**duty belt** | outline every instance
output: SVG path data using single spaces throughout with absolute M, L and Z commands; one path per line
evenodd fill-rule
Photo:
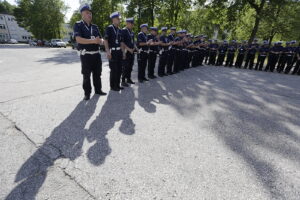
M 84 55 L 88 54 L 89 55 L 100 54 L 100 53 L 99 49 L 98 51 L 88 51 L 85 49 L 79 51 L 79 55 Z
M 111 49 L 113 51 L 121 50 L 121 47 L 114 47 L 109 49 Z

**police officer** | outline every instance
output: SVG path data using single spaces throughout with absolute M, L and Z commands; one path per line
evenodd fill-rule
M 284 61 L 280 67 L 280 69 L 284 70 L 284 67 L 285 69 L 285 74 L 288 74 L 293 66 L 293 60 L 294 52 L 293 48 L 290 44 L 290 42 L 288 42 L 287 41 L 286 46 L 283 51 L 284 51 L 284 55 L 285 57 Z M 286 69 L 285 67 L 286 66 Z
M 147 65 L 148 61 L 149 43 L 151 43 L 147 41 L 148 25 L 149 24 L 142 24 L 141 26 L 140 24 L 141 31 L 138 35 L 137 41 L 138 53 L 138 79 L 140 83 L 144 83 L 142 82 L 147 81 L 149 80 L 145 77 L 145 72 Z
M 217 44 L 217 40 L 212 40 L 211 44 L 209 46 L 209 61 L 208 65 L 215 65 L 217 53 L 217 51 L 219 47 L 218 42 Z
M 91 73 L 93 76 L 93 83 L 95 91 L 95 94 L 102 95 L 106 95 L 106 93 L 102 92 L 101 88 L 102 88 L 101 82 L 102 62 L 100 53 L 99 48 L 99 44 L 102 44 L 101 36 L 97 26 L 91 23 L 92 19 L 91 7 L 87 4 L 83 4 L 80 8 L 80 12 L 82 17 L 82 20 L 78 22 L 74 25 L 74 36 L 78 44 L 78 48 L 80 51 L 80 56 L 82 69 L 81 71 L 83 75 L 84 100 L 89 100 L 91 92 L 91 84 L 90 79 Z
M 182 39 L 182 45 L 181 54 L 182 62 L 180 70 L 183 71 L 183 70 L 188 68 L 188 50 L 187 48 L 188 44 L 187 31 L 185 30 L 181 31 L 183 32 Z
M 206 44 L 204 35 L 200 35 L 199 38 L 200 36 L 199 51 L 199 66 L 203 66 L 203 62 L 205 58 L 207 51 L 206 53 L 207 49 L 207 44 Z
M 111 21 L 112 19 L 112 24 L 107 27 L 105 33 L 105 41 L 104 41 L 106 53 L 109 60 L 110 74 L 110 86 L 112 91 L 119 91 L 123 89 L 125 89 L 124 88 L 120 86 L 120 82 L 122 71 L 122 64 L 123 58 L 125 58 L 126 57 L 124 49 L 124 45 L 122 36 L 122 32 L 119 27 L 120 23 L 120 16 L 119 12 L 115 12 L 110 15 Z
M 216 66 L 222 66 L 224 61 L 228 46 L 228 43 L 225 39 L 218 49 L 218 57 L 217 61 Z
M 262 71 L 264 64 L 265 60 L 270 49 L 268 46 L 268 41 L 263 41 L 263 45 L 259 48 L 258 59 L 256 64 L 255 69 L 256 70 Z
M 281 54 L 282 49 L 281 42 L 276 42 L 272 48 L 270 48 L 270 52 L 268 58 L 268 63 L 265 69 L 265 71 L 269 71 L 269 69 L 272 73 L 274 70 L 279 57 L 280 52 Z
M 126 21 L 126 27 L 122 29 L 122 33 L 124 44 L 124 46 L 126 54 L 126 58 L 123 63 L 122 82 L 122 86 L 130 86 L 127 84 L 136 84 L 132 81 L 131 77 L 131 73 L 133 68 L 134 62 L 134 52 L 135 48 L 134 37 L 134 32 L 132 31 L 134 24 L 134 18 L 127 18 Z
M 168 40 L 170 43 L 168 54 L 167 70 L 167 74 L 170 75 L 174 74 L 173 73 L 173 69 L 175 53 L 176 50 L 174 46 L 173 46 L 175 38 L 176 28 L 177 27 L 171 27 L 170 30 L 170 34 L 168 36 Z
M 181 30 L 179 31 L 177 31 L 177 36 L 174 41 L 174 44 L 173 44 L 175 47 L 176 48 L 174 62 L 174 68 L 173 73 L 178 73 L 180 70 L 183 63 L 182 60 L 183 59 L 182 56 L 181 52 L 182 48 L 183 39 L 182 35 L 183 37 L 183 31 Z
M 201 42 L 200 37 L 201 36 L 195 36 L 195 41 L 193 43 L 193 55 L 194 53 L 192 60 L 192 67 L 196 67 L 200 65 L 200 52 L 199 50 Z
M 247 48 L 247 41 L 243 41 L 241 45 L 238 48 L 238 55 L 235 63 L 235 67 L 237 68 L 241 68 L 242 66 L 245 55 Z
M 194 54 L 193 49 L 193 35 L 189 34 L 187 36 L 188 41 L 187 42 L 188 57 L 187 60 L 187 67 L 190 68 L 192 59 Z
M 233 39 L 228 47 L 227 52 L 226 64 L 224 65 L 227 66 L 232 67 L 234 60 L 234 58 L 236 50 L 236 41 L 234 40 Z
M 204 54 L 204 58 L 203 62 L 206 64 L 208 64 L 209 54 L 209 47 L 207 42 L 206 41 L 207 37 L 205 34 L 203 37 L 204 41 L 204 45 L 203 45 L 205 49 Z
M 156 63 L 157 55 L 159 52 L 159 48 L 160 42 L 158 38 L 157 31 L 158 33 L 158 28 L 156 27 L 150 27 L 150 31 L 151 30 L 147 37 L 147 41 L 149 42 L 149 47 L 148 64 L 148 78 L 153 79 L 157 78 L 154 74 L 155 67 Z
M 168 53 L 170 44 L 167 36 L 167 32 L 168 28 L 166 27 L 162 27 L 161 29 L 162 33 L 161 31 L 160 42 L 161 40 L 160 49 L 160 54 L 158 70 L 158 76 L 163 77 L 163 76 L 167 76 L 166 71 L 166 67 L 168 60 Z
M 251 70 L 253 69 L 254 61 L 258 46 L 259 46 L 257 42 L 259 40 L 255 39 L 254 38 L 254 42 L 247 48 L 247 54 L 244 68 L 247 69 L 248 67 L 248 63 L 249 65 L 249 69 Z

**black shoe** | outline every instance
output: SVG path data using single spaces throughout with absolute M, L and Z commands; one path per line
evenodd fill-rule
M 122 82 L 121 85 L 125 87 L 129 87 L 129 86 L 126 82 Z
M 143 78 L 143 81 L 149 81 L 149 79 L 145 78 Z
M 163 77 L 165 75 L 161 74 L 158 74 L 159 77 Z
M 112 91 L 117 91 L 117 92 L 121 90 L 118 88 L 111 88 Z
M 149 79 L 154 79 L 154 76 L 148 76 Z
M 173 73 L 172 72 L 168 72 L 167 75 L 173 75 Z
M 153 76 L 154 79 L 158 77 L 154 75 Z
M 102 96 L 104 96 L 108 94 L 106 93 L 101 91 L 99 92 L 95 92 L 95 94 Z
M 135 82 L 134 82 L 130 79 L 128 79 L 127 82 L 129 84 L 135 84 Z
M 120 86 L 116 89 L 123 90 L 124 88 L 125 87 L 120 87 Z
M 164 76 L 168 76 L 168 74 L 166 73 L 164 74 L 162 75 Z
M 90 95 L 85 95 L 84 98 L 85 102 L 86 101 L 90 100 Z

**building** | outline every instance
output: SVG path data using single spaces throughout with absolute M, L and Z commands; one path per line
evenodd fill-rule
M 63 31 L 62 38 L 63 36 L 62 40 L 65 42 L 69 42 L 71 38 L 71 37 L 73 34 L 73 30 L 71 26 L 69 25 L 71 24 L 65 23 L 67 24 L 63 24 Z
M 14 16 L 6 14 L 0 14 L 0 41 L 7 41 L 11 39 L 14 39 L 18 41 L 19 42 L 27 42 L 33 38 L 32 34 L 23 28 L 18 25 L 16 20 Z

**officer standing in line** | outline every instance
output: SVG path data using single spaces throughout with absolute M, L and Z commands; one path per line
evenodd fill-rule
M 161 30 L 162 32 L 160 38 L 161 43 L 160 46 L 160 54 L 158 70 L 158 76 L 163 77 L 163 76 L 167 76 L 166 71 L 166 67 L 168 60 L 168 55 L 169 47 L 171 44 L 169 42 L 167 35 L 166 36 L 168 28 L 166 27 L 162 27 Z
M 215 65 L 216 61 L 217 51 L 219 47 L 219 44 L 218 46 L 217 40 L 212 40 L 212 42 L 209 46 L 209 52 L 210 50 L 209 57 L 209 61 L 208 65 Z
M 131 77 L 131 73 L 133 68 L 134 62 L 134 52 L 135 48 L 134 37 L 134 32 L 132 31 L 134 24 L 134 18 L 127 18 L 126 21 L 126 27 L 122 29 L 122 33 L 124 44 L 126 54 L 126 58 L 123 63 L 122 82 L 122 86 L 128 87 L 129 85 L 127 84 L 136 84 L 132 81 Z
M 159 52 L 159 48 L 160 42 L 157 35 L 158 29 L 155 27 L 150 27 L 150 34 L 148 34 L 147 39 L 148 42 L 151 42 L 149 43 L 149 47 L 148 64 L 148 78 L 153 79 L 157 78 L 154 74 L 155 67 L 156 63 L 157 55 Z
M 99 46 L 102 42 L 101 36 L 99 30 L 97 26 L 91 23 L 92 19 L 91 7 L 87 4 L 83 4 L 80 8 L 80 12 L 82 17 L 82 20 L 78 22 L 74 25 L 74 36 L 78 45 L 78 50 L 80 50 L 80 57 L 82 70 L 81 71 L 83 78 L 84 100 L 89 100 L 91 92 L 91 83 L 90 79 L 91 73 L 93 76 L 93 83 L 95 91 L 95 94 L 102 95 L 106 95 L 106 93 L 102 92 L 101 76 L 102 68 L 102 62 L 100 53 Z
M 264 64 L 265 60 L 270 49 L 268 46 L 268 41 L 263 41 L 263 45 L 259 48 L 258 59 L 256 64 L 255 69 L 256 70 L 262 71 Z
M 241 45 L 238 48 L 238 55 L 235 63 L 235 67 L 237 68 L 241 68 L 242 66 L 245 55 L 247 48 L 247 41 L 243 41 Z
M 296 40 L 292 40 L 294 41 L 291 41 L 291 45 L 293 49 L 294 54 L 293 59 L 292 66 L 294 66 L 294 65 L 297 61 L 297 51 L 299 47 L 296 46 L 296 42 L 297 44 Z
M 253 68 L 255 57 L 257 50 L 258 46 L 259 46 L 257 42 L 257 39 L 254 39 L 254 43 L 250 45 L 248 49 L 247 50 L 247 54 L 244 68 L 247 69 L 248 67 L 248 63 L 249 65 L 249 69 L 252 70 Z
M 194 52 L 193 51 L 193 35 L 189 34 L 187 36 L 188 41 L 187 42 L 188 46 L 187 44 L 188 54 L 188 59 L 187 57 L 188 61 L 188 68 L 192 67 L 191 66 L 191 62 L 193 57 Z
M 280 42 L 276 42 L 272 48 L 270 48 L 270 52 L 268 58 L 268 63 L 265 69 L 265 71 L 269 71 L 269 69 L 272 73 L 274 71 L 276 64 L 278 60 L 279 55 L 281 52 L 282 51 Z
M 188 68 L 188 53 L 187 44 L 188 46 L 187 31 L 185 30 L 183 30 L 182 41 L 182 47 L 181 54 L 182 62 L 180 70 L 183 71 L 183 70 Z
M 227 52 L 226 64 L 224 65 L 227 66 L 232 67 L 234 60 L 236 49 L 236 41 L 234 40 L 233 39 L 228 47 Z
M 195 36 L 195 41 L 193 43 L 193 55 L 194 53 L 192 60 L 192 67 L 196 67 L 199 66 L 200 62 L 200 49 L 199 51 L 200 46 L 199 48 L 201 42 L 200 40 L 200 36 Z
M 203 66 L 203 62 L 205 58 L 207 49 L 207 45 L 205 41 L 204 35 L 200 35 L 199 37 L 200 37 L 199 52 L 199 66 Z
M 145 71 L 147 66 L 148 60 L 149 44 L 151 41 L 148 42 L 147 39 L 148 28 L 148 24 L 142 24 L 141 26 L 140 24 L 141 31 L 138 35 L 137 41 L 138 53 L 138 79 L 140 83 L 144 83 L 142 82 L 147 81 L 149 80 L 145 77 Z
M 203 60 L 205 64 L 208 64 L 209 54 L 209 48 L 208 44 L 205 40 L 207 39 L 207 36 L 205 35 L 203 36 L 204 42 L 204 46 L 205 50 L 204 55 L 204 60 Z
M 111 21 L 112 19 L 112 24 L 107 27 L 105 33 L 105 41 L 104 41 L 107 57 L 109 61 L 110 73 L 110 86 L 112 91 L 119 91 L 123 89 L 120 85 L 121 76 L 122 72 L 122 60 L 126 58 L 125 51 L 122 35 L 122 32 L 119 27 L 120 23 L 120 16 L 119 12 L 115 12 L 110 15 Z
M 222 66 L 224 61 L 228 46 L 228 43 L 225 39 L 218 49 L 218 56 L 216 66 Z
M 287 45 L 284 50 L 285 58 L 284 62 L 281 67 L 282 71 L 284 70 L 285 74 L 288 74 L 293 66 L 292 63 L 293 65 L 293 60 L 294 50 L 292 46 L 287 41 Z M 286 65 L 286 69 L 285 67 Z
M 297 60 L 295 67 L 292 73 L 294 75 L 295 74 L 300 75 L 300 42 L 299 45 L 295 50 L 295 54 L 297 55 L 295 55 Z
M 176 47 L 174 63 L 174 69 L 173 73 L 178 73 L 180 70 L 182 63 L 183 65 L 182 58 L 183 60 L 181 52 L 182 47 L 183 37 L 182 38 L 183 32 L 181 31 L 177 31 L 177 36 L 174 41 L 174 46 Z
M 167 74 L 170 75 L 174 74 L 173 73 L 173 68 L 175 57 L 175 52 L 176 50 L 174 46 L 173 46 L 175 38 L 176 28 L 177 27 L 171 27 L 170 30 L 171 31 L 169 35 L 168 34 L 168 39 L 170 43 L 168 54 L 167 70 Z

